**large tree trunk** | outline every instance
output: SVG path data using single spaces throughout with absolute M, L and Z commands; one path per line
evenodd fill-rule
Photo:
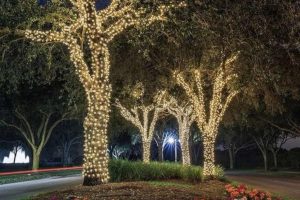
M 158 160 L 161 162 L 163 162 L 164 158 L 163 155 L 163 142 L 158 142 Z
M 109 179 L 108 164 L 107 141 L 107 129 L 109 116 L 110 104 L 110 91 L 109 84 L 105 83 L 94 83 L 91 87 L 91 92 L 87 94 L 88 106 L 88 112 L 84 122 L 85 141 L 84 148 L 84 168 L 83 172 L 84 174 L 84 178 L 83 185 L 89 186 L 107 183 Z M 100 88 L 100 85 L 104 87 Z
M 148 163 L 150 162 L 151 150 L 151 140 L 146 139 L 144 140 L 142 146 L 143 144 L 143 161 L 144 163 Z
M 182 164 L 185 165 L 190 165 L 191 163 L 189 144 L 188 137 L 186 138 L 181 138 L 181 142 L 182 158 Z
M 214 176 L 215 174 L 215 137 L 211 136 L 204 136 L 203 138 L 204 156 L 204 161 L 203 174 L 205 178 L 207 177 Z
M 40 159 L 40 151 L 33 149 L 32 154 L 32 170 L 36 170 L 39 169 Z

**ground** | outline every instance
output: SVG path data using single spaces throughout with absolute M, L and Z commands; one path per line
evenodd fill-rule
M 207 182 L 203 183 L 194 184 L 182 182 L 174 181 L 166 181 L 144 182 L 134 182 L 112 183 L 91 187 L 77 186 L 71 189 L 58 192 L 54 192 L 41 195 L 31 198 L 34 200 L 43 200 L 48 199 L 59 200 L 72 199 L 73 196 L 80 200 L 110 200 L 114 199 L 123 200 L 148 200 L 146 199 L 161 200 L 171 199 L 174 200 L 189 200 L 193 199 L 198 200 L 206 199 L 217 200 L 226 199 L 224 187 L 226 183 L 216 180 L 212 180 Z

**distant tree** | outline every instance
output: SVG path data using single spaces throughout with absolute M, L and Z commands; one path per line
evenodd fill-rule
M 185 165 L 190 165 L 191 163 L 189 147 L 190 129 L 190 128 L 196 117 L 193 106 L 189 103 L 187 102 L 181 101 L 181 103 L 174 97 L 170 96 L 168 100 L 169 102 L 168 101 L 169 106 L 167 108 L 168 112 L 177 118 L 179 134 L 179 138 L 181 146 L 182 154 L 182 163 Z
M 154 131 L 156 124 L 157 121 L 161 112 L 162 112 L 167 108 L 164 104 L 163 97 L 164 99 L 165 92 L 158 92 L 152 103 L 150 105 L 146 105 L 134 106 L 131 108 L 127 108 L 124 106 L 118 101 L 115 104 L 122 116 L 129 121 L 135 126 L 139 129 L 141 135 L 143 148 L 143 162 L 147 163 L 150 162 L 150 153 L 151 143 L 153 139 Z
M 227 128 L 220 133 L 222 134 L 220 134 L 223 145 L 224 150 L 228 151 L 229 159 L 229 163 L 230 169 L 234 169 L 235 168 L 236 156 L 238 152 L 244 149 L 254 146 L 254 144 L 251 140 L 250 136 L 246 134 L 243 130 L 234 128 L 229 128 L 225 127 Z
M 47 112 L 41 110 L 33 115 L 41 117 L 41 119 L 37 129 L 34 129 L 34 125 L 30 123 L 36 124 L 37 122 L 36 120 L 30 121 L 29 117 L 21 113 L 20 111 L 16 110 L 15 113 L 15 117 L 16 119 L 12 122 L 8 122 L 4 120 L 1 120 L 2 125 L 12 128 L 18 131 L 21 135 L 26 140 L 30 147 L 32 151 L 32 169 L 35 170 L 39 168 L 40 158 L 41 153 L 43 149 L 49 140 L 51 135 L 58 124 L 65 120 L 68 120 L 67 113 L 57 115 L 54 111 Z M 39 115 L 35 114 L 39 113 Z
M 61 153 L 62 161 L 63 166 L 67 166 L 71 164 L 73 159 L 77 157 L 79 155 L 74 155 L 74 151 L 71 151 L 75 148 L 79 146 L 82 146 L 83 141 L 82 132 L 80 132 L 80 128 L 78 131 L 78 127 L 73 124 L 77 129 L 77 130 L 66 125 L 66 121 L 64 121 L 61 126 L 63 129 L 58 133 L 54 136 L 55 144 L 57 148 Z

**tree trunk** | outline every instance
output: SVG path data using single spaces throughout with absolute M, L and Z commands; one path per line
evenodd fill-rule
M 204 156 L 204 160 L 203 175 L 206 179 L 206 177 L 214 176 L 215 174 L 215 137 L 208 136 L 204 136 L 203 138 Z
M 15 165 L 16 161 L 17 152 L 14 152 L 14 158 L 13 162 Z
M 163 162 L 164 158 L 163 157 L 163 142 L 158 142 L 158 160 L 161 162 Z
M 109 179 L 108 163 L 107 142 L 107 129 L 109 117 L 110 103 L 110 91 L 109 84 L 103 83 L 95 83 L 91 85 L 90 93 L 87 94 L 88 106 L 88 111 L 84 123 L 85 142 L 84 147 L 84 171 L 83 169 L 84 178 L 83 185 L 87 186 L 98 185 L 103 183 L 107 183 Z M 100 85 L 105 87 L 100 87 Z
M 277 153 L 274 151 L 272 151 L 274 164 L 274 168 L 277 169 L 278 167 L 277 157 Z
M 228 150 L 229 155 L 230 167 L 231 170 L 234 169 L 234 154 L 232 149 L 230 147 Z
M 32 157 L 33 155 L 32 162 L 32 170 L 36 170 L 39 169 L 40 159 L 40 152 L 37 150 L 33 150 L 33 152 Z
M 268 163 L 267 156 L 267 152 L 262 152 L 264 163 L 264 171 L 267 171 L 268 169 Z
M 143 161 L 144 163 L 148 163 L 150 162 L 151 150 L 151 139 L 150 141 L 146 139 L 143 141 Z
M 179 140 L 181 140 L 181 144 L 182 156 L 182 164 L 185 165 L 190 165 L 191 163 L 189 144 L 188 137 L 184 138 L 183 137 Z

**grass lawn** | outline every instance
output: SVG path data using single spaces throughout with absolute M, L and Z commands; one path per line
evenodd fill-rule
M 10 175 L 6 175 L 0 176 L 0 185 L 5 184 L 19 182 L 34 180 L 39 179 L 51 177 L 60 176 L 66 176 L 78 174 L 81 174 L 81 170 L 66 170 L 62 171 L 48 172 L 43 172 L 28 174 Z
M 178 180 L 171 180 L 167 181 L 150 181 L 113 183 L 91 187 L 78 186 L 64 191 L 56 191 L 51 193 L 43 194 L 32 198 L 29 200 L 42 200 L 49 199 L 56 200 L 71 199 L 72 196 L 79 200 L 110 200 L 114 199 L 123 200 L 141 200 L 145 199 L 162 200 L 170 199 L 175 200 L 189 200 L 193 199 L 198 200 L 206 199 L 217 200 L 226 199 L 224 186 L 225 187 L 226 183 L 221 181 L 215 180 L 208 181 L 203 183 L 198 183 L 196 184 L 185 182 Z

